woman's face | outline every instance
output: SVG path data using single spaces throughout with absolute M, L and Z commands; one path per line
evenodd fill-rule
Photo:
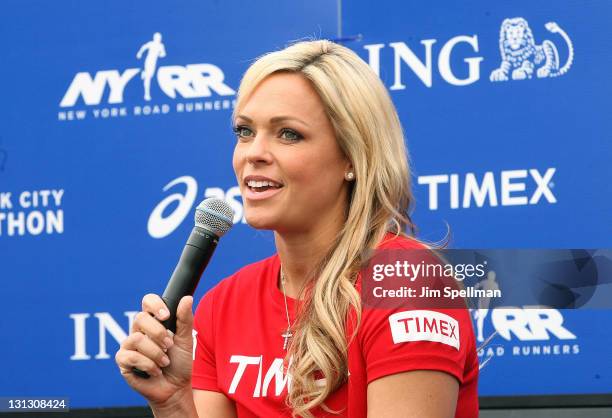
M 237 140 L 233 158 L 233 165 L 241 191 L 247 223 L 258 229 L 271 229 L 280 232 L 305 232 L 322 225 L 343 219 L 347 203 L 348 184 L 343 177 L 351 166 L 338 145 L 332 125 L 325 113 L 322 101 L 308 80 L 302 75 L 295 73 L 275 73 L 263 80 L 238 111 L 234 124 Z

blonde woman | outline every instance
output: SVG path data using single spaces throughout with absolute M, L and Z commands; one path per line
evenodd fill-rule
M 478 365 L 471 321 L 466 310 L 420 310 L 414 318 L 444 318 L 458 327 L 453 344 L 430 333 L 417 333 L 409 342 L 395 339 L 389 317 L 399 311 L 368 308 L 362 304 L 359 291 L 362 279 L 359 273 L 367 249 L 411 249 L 424 247 L 403 232 L 414 228 L 408 215 L 412 199 L 406 150 L 398 115 L 382 82 L 356 54 L 341 45 L 322 40 L 299 43 L 262 57 L 249 68 L 240 85 L 233 121 L 237 140 L 232 164 L 242 193 L 246 219 L 253 228 L 274 231 L 277 255 L 247 266 L 221 282 L 204 296 L 192 317 L 192 297 L 186 297 L 179 303 L 177 333 L 171 338 L 159 322 L 169 316 L 161 299 L 155 295 L 144 296 L 142 310 L 115 358 L 126 381 L 147 399 L 156 417 L 334 417 L 476 417 L 478 413 L 477 388 Z M 152 375 L 145 380 L 131 373 L 134 366 Z

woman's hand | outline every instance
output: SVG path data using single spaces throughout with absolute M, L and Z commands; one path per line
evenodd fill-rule
M 190 296 L 186 296 L 181 299 L 177 311 L 177 331 L 174 336 L 159 322 L 170 317 L 166 305 L 158 295 L 148 294 L 142 299 L 142 311 L 136 315 L 130 334 L 123 342 L 115 357 L 121 373 L 130 386 L 145 397 L 154 406 L 166 406 L 181 402 L 187 392 L 191 395 L 191 382 L 193 341 L 192 336 L 193 320 L 192 305 L 194 299 Z M 133 366 L 149 374 L 150 378 L 141 378 L 133 372 Z

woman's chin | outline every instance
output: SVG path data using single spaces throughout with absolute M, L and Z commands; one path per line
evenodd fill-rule
M 268 217 L 262 216 L 257 216 L 245 214 L 245 218 L 247 223 L 252 227 L 256 229 L 265 230 L 271 230 L 275 229 L 276 224 L 273 220 Z

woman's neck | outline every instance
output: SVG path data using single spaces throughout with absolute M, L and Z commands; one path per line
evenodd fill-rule
M 341 230 L 344 222 L 344 216 L 335 216 L 318 223 L 316 227 L 304 232 L 295 233 L 281 232 L 275 232 L 275 241 L 285 279 L 285 290 L 288 297 L 297 298 L 301 291 L 316 269 L 323 258 L 327 254 Z

